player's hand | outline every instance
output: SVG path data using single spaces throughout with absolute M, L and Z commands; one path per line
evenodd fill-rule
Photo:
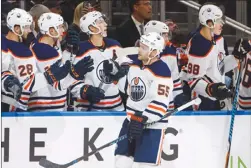
M 232 92 L 227 88 L 225 84 L 221 83 L 211 83 L 207 85 L 206 90 L 207 94 L 212 97 L 214 97 L 218 100 L 224 100 L 224 99 L 232 97 Z
M 17 78 L 12 75 L 8 77 L 7 77 L 4 82 L 3 85 L 5 90 L 12 93 L 14 97 L 15 100 L 19 100 L 21 96 L 22 90 L 22 86 Z
M 87 100 L 92 104 L 94 104 L 100 102 L 100 100 L 105 99 L 103 98 L 105 97 L 104 90 L 100 89 L 101 88 L 90 86 L 92 85 L 84 85 L 80 90 L 81 98 Z
M 148 117 L 143 115 L 131 115 L 129 124 L 128 129 L 128 139 L 131 140 L 140 138 L 142 136 L 144 128 L 144 125 L 148 119 Z
M 71 46 L 72 48 L 73 54 L 77 55 L 76 54 L 78 53 L 80 40 L 79 33 L 80 32 L 78 32 L 72 28 L 69 28 L 65 39 L 67 44 L 67 49 L 70 53 L 71 51 Z
M 251 51 L 251 46 L 247 40 L 243 40 L 242 38 L 240 39 L 236 42 L 236 43 L 234 47 L 234 49 L 232 53 L 235 57 L 235 58 L 240 59 L 241 59 L 245 58 L 247 53 Z
M 128 73 L 129 67 L 128 65 L 121 66 L 115 61 L 112 60 L 108 61 L 110 60 L 105 60 L 103 64 L 103 70 L 106 76 L 107 76 L 114 81 L 117 81 Z
M 178 95 L 174 98 L 174 104 L 175 108 L 177 108 L 185 104 L 191 100 L 191 98 L 187 95 L 183 93 L 182 93 Z M 192 110 L 193 110 L 192 107 L 189 107 L 184 110 L 189 110 L 187 111 Z
M 89 56 L 87 56 L 85 57 L 74 65 L 71 66 L 70 71 L 71 76 L 77 80 L 83 80 L 85 76 L 86 73 L 90 72 L 94 69 L 93 64 L 94 66 L 93 59 Z
M 61 66 L 61 60 L 59 60 L 52 65 L 47 68 L 46 69 L 44 73 L 45 78 L 46 78 L 48 83 L 52 85 L 55 82 L 59 81 L 67 76 L 69 72 L 71 65 L 70 61 L 66 61 L 66 63 L 65 64 Z

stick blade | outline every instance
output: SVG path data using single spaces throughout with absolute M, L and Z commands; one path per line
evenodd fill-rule
M 54 163 L 44 158 L 43 158 L 39 161 L 39 165 L 45 168 L 65 168 L 65 166 Z

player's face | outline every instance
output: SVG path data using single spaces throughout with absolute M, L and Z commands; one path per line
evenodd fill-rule
M 103 18 L 101 18 L 97 20 L 96 23 L 97 27 L 99 28 L 101 32 L 103 37 L 107 37 L 107 24 Z
M 138 14 L 144 19 L 146 20 L 150 20 L 152 17 L 152 6 L 150 1 L 148 0 L 141 0 L 135 5 L 135 9 Z
M 219 35 L 221 35 L 223 28 L 223 21 L 220 19 L 216 20 L 216 21 L 214 29 L 214 34 Z
M 169 33 L 165 32 L 166 33 L 162 33 L 161 35 L 164 39 L 166 44 L 169 40 L 169 35 L 170 37 Z
M 140 42 L 139 46 L 139 50 L 138 59 L 142 61 L 146 61 L 150 58 L 148 58 L 149 54 L 149 50 L 150 50 L 148 46 Z

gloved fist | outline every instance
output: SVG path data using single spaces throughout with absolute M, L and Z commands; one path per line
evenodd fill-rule
M 77 80 L 83 80 L 85 76 L 86 73 L 90 72 L 94 69 L 93 64 L 94 66 L 93 59 L 92 60 L 90 56 L 89 56 L 87 56 L 85 57 L 74 65 L 71 66 L 70 71 L 71 76 Z
M 61 60 L 58 60 L 58 61 L 54 63 L 54 64 L 50 66 L 45 70 L 44 75 L 47 80 L 48 83 L 52 85 L 55 82 L 59 81 L 67 76 L 69 72 L 71 65 L 70 61 L 66 61 L 64 65 L 61 66 Z
M 140 138 L 142 136 L 144 128 L 144 124 L 147 122 L 148 118 L 147 116 L 141 115 L 131 115 L 130 120 L 128 127 L 128 139 L 131 140 Z
M 80 32 L 78 32 L 72 28 L 69 28 L 65 39 L 67 44 L 67 50 L 71 52 L 72 49 L 73 54 L 77 55 L 76 54 L 78 53 L 80 40 L 79 33 Z
M 94 87 L 90 85 L 84 85 L 80 90 L 81 98 L 84 99 L 88 100 L 91 104 L 94 104 L 100 102 L 101 99 L 104 99 L 105 95 L 104 92 L 105 91 L 97 87 Z
M 240 39 L 236 42 L 236 43 L 234 47 L 234 49 L 232 53 L 235 57 L 235 58 L 240 59 L 241 59 L 245 58 L 247 53 L 251 51 L 251 46 L 247 40 L 243 40 L 242 38 Z
M 174 98 L 174 104 L 175 108 L 177 108 L 185 104 L 191 100 L 191 98 L 187 95 L 183 93 L 182 93 L 178 95 Z M 185 109 L 186 110 L 192 110 L 192 107 L 191 106 Z
M 106 76 L 107 76 L 114 81 L 117 81 L 128 73 L 129 67 L 128 65 L 121 66 L 115 61 L 112 60 L 108 61 L 110 60 L 105 60 L 103 64 L 103 70 Z
M 4 82 L 3 85 L 5 90 L 12 93 L 14 97 L 15 100 L 19 100 L 21 96 L 22 90 L 22 86 L 17 78 L 12 75 L 8 77 L 7 77 Z
M 225 84 L 221 83 L 211 83 L 207 85 L 206 90 L 207 94 L 212 97 L 214 97 L 218 100 L 224 100 L 224 99 L 232 97 L 232 92 L 227 88 Z

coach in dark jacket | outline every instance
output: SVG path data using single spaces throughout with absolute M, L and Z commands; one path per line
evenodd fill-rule
M 145 29 L 143 29 L 145 22 L 150 20 L 152 16 L 152 8 L 151 4 L 149 0 L 129 0 L 129 6 L 131 14 L 129 18 L 119 26 L 117 27 L 116 31 L 117 39 L 123 47 L 130 47 L 135 45 L 135 43 L 140 37 L 144 32 L 142 31 Z

